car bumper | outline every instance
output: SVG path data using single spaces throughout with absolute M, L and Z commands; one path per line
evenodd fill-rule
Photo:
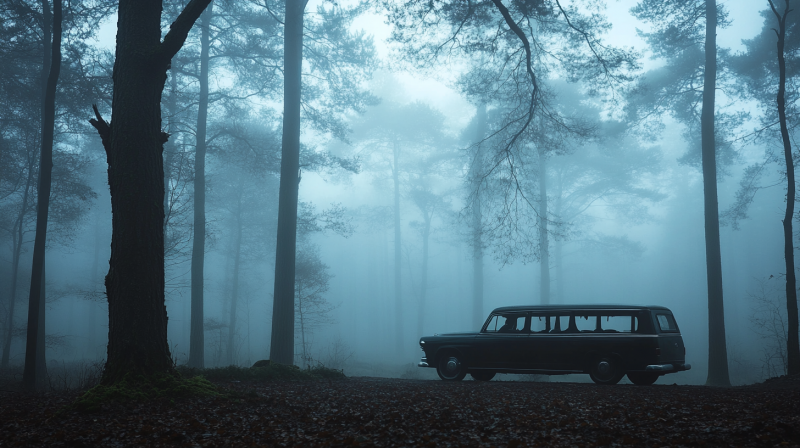
M 420 362 L 418 363 L 418 367 L 432 367 L 428 362 L 427 358 L 426 357 L 422 357 Z
M 691 369 L 691 365 L 687 363 L 683 364 L 670 364 L 650 365 L 646 366 L 645 370 L 649 371 L 664 372 L 668 372 L 685 371 Z

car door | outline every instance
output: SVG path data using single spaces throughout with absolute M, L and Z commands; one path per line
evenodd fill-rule
M 513 369 L 520 369 L 525 367 L 525 342 L 530 335 L 528 330 L 530 318 L 523 314 L 515 314 L 513 315 L 500 315 L 493 317 L 488 326 L 476 338 L 475 342 L 477 355 L 474 367 L 479 368 Z M 501 324 L 508 317 L 516 320 L 513 329 L 503 330 Z
M 550 342 L 549 333 L 552 329 L 554 317 L 545 315 L 531 315 L 530 336 L 524 342 L 524 362 L 527 369 L 547 369 L 548 364 L 547 360 Z

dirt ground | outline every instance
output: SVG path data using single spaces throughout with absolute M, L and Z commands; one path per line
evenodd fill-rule
M 325 381 L 254 383 L 229 382 L 217 384 L 229 394 L 223 398 L 200 398 L 106 405 L 101 412 L 90 414 L 74 411 L 57 412 L 76 398 L 78 393 L 53 393 L 29 396 L 16 392 L 0 392 L 0 447 L 25 446 L 115 447 L 122 446 L 462 446 L 501 447 L 548 446 L 800 446 L 800 378 L 778 378 L 753 386 L 725 388 L 668 385 L 640 386 L 627 385 L 597 386 L 593 384 L 501 381 L 448 383 L 440 381 L 356 377 L 343 380 Z

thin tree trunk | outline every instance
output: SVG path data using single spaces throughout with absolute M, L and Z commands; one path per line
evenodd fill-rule
M 205 218 L 205 169 L 207 117 L 209 96 L 208 78 L 209 66 L 210 24 L 213 8 L 213 4 L 207 7 L 200 19 L 201 36 L 200 73 L 199 79 L 200 91 L 196 135 L 196 146 L 194 180 L 194 208 L 193 245 L 191 263 L 191 314 L 189 366 L 196 368 L 204 368 L 204 258 L 206 225 Z
M 165 219 L 163 224 L 165 244 L 165 257 L 170 245 L 167 231 L 170 223 L 171 213 L 170 193 L 171 188 L 172 164 L 173 166 L 177 146 L 173 140 L 165 143 L 165 149 L 163 154 L 164 164 L 164 183 L 165 187 L 164 202 Z M 177 110 L 177 70 L 172 66 L 170 78 L 170 93 L 167 99 L 168 121 L 168 129 L 170 133 L 175 133 L 175 128 L 173 125 L 176 120 Z
M 87 320 L 88 332 L 87 344 L 90 349 L 88 359 L 94 359 L 96 353 L 97 307 L 93 301 L 90 300 Z M 97 285 L 96 281 L 99 268 L 100 248 L 100 236 L 99 213 L 95 211 L 95 223 L 94 236 L 95 238 L 93 254 L 93 259 L 90 272 L 90 282 L 93 293 Z
M 563 258 L 563 242 L 561 238 L 556 238 L 554 242 L 554 264 L 556 276 L 556 303 L 564 303 L 564 281 Z M 563 185 L 562 172 L 557 175 L 557 191 L 555 205 L 555 211 L 553 214 L 557 219 L 561 219 L 563 199 Z
M 175 374 L 167 339 L 167 315 L 164 297 L 164 192 L 163 147 L 169 136 L 161 131 L 161 100 L 170 61 L 184 43 L 189 30 L 211 0 L 191 0 L 172 25 L 162 41 L 162 0 L 119 0 L 116 57 L 114 65 L 113 122 L 107 124 L 95 107 L 95 118 L 91 122 L 100 135 L 108 158 L 108 174 L 112 208 L 112 234 L 110 266 L 105 282 L 109 309 L 109 343 L 102 383 L 110 386 L 130 374 L 148 378 L 158 374 Z
M 540 147 L 538 149 L 538 173 L 539 195 L 539 238 L 540 262 L 540 303 L 546 305 L 550 303 L 550 277 L 549 254 L 548 213 L 548 205 L 546 175 L 546 155 L 544 149 Z
M 484 297 L 484 272 L 482 228 L 482 212 L 481 183 L 480 178 L 483 167 L 484 155 L 483 144 L 479 143 L 483 140 L 486 132 L 487 122 L 486 104 L 482 104 L 477 107 L 476 122 L 476 151 L 471 170 L 471 189 L 470 194 L 474 195 L 473 198 L 471 218 L 472 234 L 472 259 L 473 281 L 472 289 L 473 297 L 473 322 L 476 328 L 480 328 L 486 317 L 483 307 Z
M 45 310 L 46 300 L 46 260 L 43 260 L 42 272 L 41 289 L 39 297 L 39 307 L 37 333 L 36 366 L 36 372 L 35 377 L 36 384 L 35 389 L 39 391 L 45 390 L 47 385 L 46 350 L 46 331 L 45 320 L 46 314 Z
M 709 357 L 707 385 L 730 386 L 728 367 L 724 317 L 718 203 L 715 149 L 715 112 L 716 66 L 716 39 L 717 17 L 716 0 L 706 0 L 706 22 L 705 65 L 703 99 L 701 118 L 702 166 L 704 185 L 704 204 L 706 251 L 708 298 L 709 340 Z
M 6 335 L 3 348 L 2 361 L 2 368 L 8 368 L 10 353 L 10 348 L 13 336 L 13 319 L 15 308 L 19 267 L 24 234 L 23 228 L 25 216 L 27 212 L 30 191 L 33 180 L 34 166 L 35 155 L 31 152 L 28 162 L 28 175 L 26 181 L 26 185 L 23 194 L 23 198 L 19 213 L 15 221 L 12 245 L 12 266 Z
M 792 150 L 788 129 L 785 108 L 786 72 L 786 65 L 784 52 L 787 16 L 790 11 L 790 0 L 786 0 L 785 8 L 782 16 L 777 10 L 771 0 L 770 5 L 779 23 L 777 46 L 777 53 L 779 65 L 779 88 L 777 96 L 777 105 L 786 166 L 787 184 L 786 207 L 783 223 L 784 235 L 784 251 L 786 270 L 786 297 L 788 318 L 787 339 L 787 374 L 794 375 L 800 373 L 800 345 L 798 341 L 798 312 L 795 267 L 793 249 L 793 221 L 796 189 Z
M 238 303 L 241 249 L 242 241 L 242 219 L 241 215 L 242 211 L 241 191 L 237 199 L 236 228 L 235 241 L 233 274 L 229 321 L 229 332 L 227 344 L 227 365 L 234 365 L 234 340 L 236 333 L 237 301 Z
M 427 295 L 429 256 L 429 242 L 431 223 L 433 215 L 433 211 L 427 211 L 423 210 L 424 218 L 423 240 L 422 253 L 421 279 L 420 281 L 418 325 L 418 335 L 424 335 L 423 331 L 425 311 L 425 306 Z
M 299 173 L 300 121 L 303 34 L 303 17 L 306 0 L 287 0 L 286 5 L 284 32 L 284 106 L 281 169 L 279 192 L 279 203 L 272 324 L 270 354 L 271 361 L 282 364 L 291 365 L 294 361 L 294 307 L 298 190 L 300 178 Z
M 301 340 L 302 358 L 303 366 L 305 366 L 308 360 L 307 356 L 307 352 L 305 334 L 305 323 L 304 318 L 303 305 L 302 301 L 299 301 L 298 307 L 299 321 L 301 333 Z M 302 286 L 299 290 L 299 297 L 302 297 Z
M 44 324 L 43 291 L 45 252 L 53 160 L 52 156 L 55 120 L 55 97 L 61 62 L 62 9 L 60 0 L 54 0 L 54 11 L 51 17 L 48 0 L 42 0 L 43 12 L 43 35 L 45 46 L 46 51 L 44 57 L 44 68 L 48 74 L 44 90 L 41 149 L 39 168 L 39 181 L 37 193 L 37 212 L 36 229 L 32 264 L 31 285 L 29 293 L 28 319 L 25 364 L 22 385 L 24 390 L 31 392 L 44 388 L 43 366 L 36 365 L 43 362 L 44 353 L 38 353 L 44 341 L 39 341 L 40 333 L 39 324 Z M 51 44 L 51 19 L 53 40 Z
M 404 349 L 403 344 L 404 338 L 403 334 L 402 299 L 401 268 L 401 245 L 400 192 L 399 163 L 399 144 L 395 141 L 393 147 L 393 166 L 394 202 L 393 206 L 394 216 L 394 276 L 395 308 L 395 326 L 396 348 L 398 354 L 403 353 Z

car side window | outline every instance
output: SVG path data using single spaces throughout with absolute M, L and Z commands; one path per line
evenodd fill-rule
M 570 324 L 574 325 L 574 320 L 572 320 L 570 315 L 556 315 L 555 320 L 551 333 L 577 332 L 577 328 L 571 328 Z
M 494 333 L 498 331 L 502 326 L 502 320 L 499 315 L 493 315 L 486 326 L 484 331 L 490 333 Z
M 528 333 L 530 318 L 525 315 L 513 314 L 499 314 L 495 315 L 492 315 L 483 330 L 484 333 Z
M 503 326 L 498 327 L 497 332 L 502 333 L 518 333 L 523 331 L 526 319 L 525 320 L 525 316 L 519 315 L 503 315 L 499 316 Z
M 601 322 L 600 322 L 602 331 L 608 333 L 627 333 L 636 332 L 638 328 L 638 317 L 629 315 L 616 316 L 612 315 L 607 315 L 605 316 L 601 316 Z
M 675 322 L 674 317 L 670 314 L 657 314 L 656 316 L 659 327 L 662 332 L 678 332 L 677 326 Z
M 554 318 L 553 316 L 532 316 L 531 327 L 531 331 L 534 333 L 548 333 L 553 328 Z
M 579 332 L 594 332 L 597 327 L 597 316 L 585 315 L 587 316 L 576 316 L 576 325 Z

